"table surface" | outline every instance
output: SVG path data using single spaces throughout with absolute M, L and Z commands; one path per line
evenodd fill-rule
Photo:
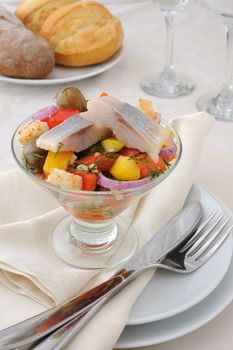
M 158 3 L 145 2 L 121 1 L 117 5 L 111 4 L 115 1 L 109 0 L 109 6 L 121 18 L 125 32 L 124 55 L 120 63 L 110 70 L 98 76 L 72 84 L 78 87 L 90 98 L 95 96 L 104 90 L 134 105 L 139 97 L 149 98 L 140 88 L 140 81 L 146 73 L 161 71 L 164 62 L 165 40 L 165 29 L 164 20 L 159 11 Z M 197 98 L 205 92 L 216 91 L 220 88 L 224 69 L 225 47 L 224 31 L 214 17 L 200 6 L 197 2 L 193 2 L 183 11 L 177 17 L 175 41 L 175 65 L 177 70 L 190 77 L 195 83 L 195 90 L 189 95 L 175 99 L 163 99 L 152 97 L 155 108 L 167 119 L 173 116 L 197 112 L 196 103 Z M 197 169 L 196 182 L 207 188 L 221 198 L 233 212 L 233 167 L 231 151 L 233 150 L 233 122 L 221 122 L 217 121 L 207 138 Z M 10 150 L 10 139 L 15 128 L 25 117 L 46 105 L 50 104 L 60 86 L 25 86 L 0 82 L 0 161 L 0 170 L 15 167 Z M 232 348 L 233 340 L 231 326 L 233 322 L 233 304 L 231 304 L 217 317 L 206 325 L 196 331 L 172 341 L 146 348 L 149 350 L 188 349 L 216 350 L 220 348 L 226 349 Z M 0 295 L 5 293 L 4 288 L 0 286 Z M 16 304 L 19 300 L 18 296 L 14 299 Z M 107 0 L 103 3 L 108 4 Z

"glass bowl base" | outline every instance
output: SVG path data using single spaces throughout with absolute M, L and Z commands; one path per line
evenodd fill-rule
M 154 96 L 165 98 L 174 98 L 188 94 L 193 90 L 194 86 L 191 80 L 183 76 L 175 74 L 171 76 L 162 73 L 162 74 L 158 75 L 152 74 L 145 76 L 141 83 L 142 89 L 147 93 Z
M 111 246 L 106 246 L 106 249 L 97 250 L 89 249 L 91 250 L 83 249 L 74 242 L 70 234 L 71 217 L 69 216 L 62 219 L 56 226 L 51 236 L 50 244 L 56 256 L 65 263 L 74 267 L 85 269 L 94 269 L 113 268 L 122 265 L 132 257 L 136 250 L 137 244 L 137 236 L 135 231 L 132 227 L 128 228 L 128 223 L 120 217 L 116 218 L 117 232 L 117 236 Z
M 221 121 L 229 121 L 233 122 L 233 99 L 225 99 L 221 97 L 223 96 L 216 94 L 218 93 L 207 93 L 198 99 L 196 104 L 199 110 L 201 111 L 205 111 L 210 114 L 214 116 L 217 119 Z

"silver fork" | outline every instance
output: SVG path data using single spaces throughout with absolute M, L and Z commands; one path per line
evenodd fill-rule
M 210 216 L 210 217 L 201 224 L 194 234 L 183 242 L 175 249 L 165 257 L 158 262 L 152 264 L 141 269 L 137 274 L 133 274 L 129 277 L 119 286 L 115 292 L 104 296 L 101 300 L 83 315 L 73 319 L 52 333 L 36 346 L 29 348 L 36 350 L 59 350 L 63 348 L 81 329 L 107 301 L 126 285 L 136 278 L 137 275 L 148 268 L 161 268 L 171 270 L 180 273 L 189 273 L 194 271 L 201 267 L 218 249 L 231 232 L 233 228 L 233 224 L 230 221 L 231 217 L 226 217 L 223 213 L 217 216 L 217 209 Z M 130 271 L 128 269 L 124 269 L 120 272 L 123 274 Z
M 217 215 L 217 210 L 215 210 L 198 228 L 194 234 L 190 237 L 184 241 L 175 249 L 159 262 L 157 266 L 159 268 L 167 269 L 175 272 L 184 273 L 188 273 L 192 272 L 196 270 L 200 267 L 215 253 L 225 240 L 233 229 L 233 225 L 230 221 L 231 217 L 226 217 L 223 212 L 219 215 Z

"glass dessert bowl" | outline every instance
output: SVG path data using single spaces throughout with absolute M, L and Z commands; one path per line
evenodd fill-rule
M 133 209 L 121 217 L 121 214 L 149 191 L 158 185 L 167 178 L 176 167 L 179 161 L 181 154 L 181 142 L 176 132 L 169 123 L 163 120 L 160 123 L 172 137 L 176 147 L 176 157 L 171 161 L 166 170 L 153 178 L 149 176 L 136 181 L 118 181 L 107 177 L 101 173 L 97 175 L 100 185 L 114 183 L 115 187 L 110 190 L 105 190 L 101 187 L 96 190 L 76 190 L 59 187 L 49 182 L 43 176 L 30 172 L 25 164 L 25 159 L 22 145 L 19 141 L 19 134 L 30 122 L 32 118 L 28 118 L 16 129 L 12 139 L 12 149 L 13 155 L 18 165 L 29 177 L 50 194 L 58 200 L 61 206 L 65 208 L 69 215 L 62 219 L 56 225 L 50 237 L 51 246 L 57 257 L 67 264 L 80 268 L 89 269 L 111 268 L 122 264 L 128 260 L 135 252 L 137 245 L 137 236 L 132 226 Z M 118 182 L 122 186 L 118 189 Z

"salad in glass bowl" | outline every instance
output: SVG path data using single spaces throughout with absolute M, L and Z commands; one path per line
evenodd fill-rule
M 180 158 L 181 152 L 181 142 L 175 130 L 154 111 L 151 101 L 140 99 L 137 108 L 105 93 L 94 99 L 87 100 L 79 90 L 73 87 L 69 87 L 57 94 L 56 105 L 48 106 L 35 113 L 21 124 L 15 132 L 12 141 L 12 148 L 13 154 L 19 166 L 37 183 L 58 199 L 60 203 L 71 215 L 61 220 L 54 229 L 51 240 L 53 248 L 57 256 L 70 265 L 82 268 L 98 268 L 111 267 L 121 264 L 131 257 L 136 248 L 136 235 L 130 224 L 118 216 L 137 200 L 162 181 L 174 170 Z

